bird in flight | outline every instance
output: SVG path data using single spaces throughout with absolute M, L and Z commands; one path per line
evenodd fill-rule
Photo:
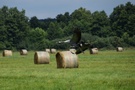
M 86 42 L 81 41 L 81 36 L 82 38 L 80 29 L 76 28 L 73 33 L 73 35 L 71 39 L 70 40 L 60 41 L 58 42 L 61 43 L 69 43 L 70 44 L 70 48 L 76 49 L 74 50 L 76 51 L 71 53 L 79 54 L 83 52 L 87 49 L 90 48 L 90 44 L 88 43 L 84 43 Z

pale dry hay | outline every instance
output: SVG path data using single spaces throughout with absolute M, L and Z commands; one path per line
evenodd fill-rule
M 12 50 L 4 50 L 3 53 L 4 58 L 6 56 L 12 56 Z
M 90 50 L 90 54 L 98 54 L 98 48 L 93 48 L 91 49 Z
M 69 49 L 70 52 L 75 53 L 76 51 L 76 49 Z
M 117 47 L 116 50 L 118 52 L 122 52 L 123 50 L 123 48 L 121 47 Z
M 56 49 L 52 48 L 51 51 L 51 53 L 55 54 L 56 53 Z
M 56 55 L 57 68 L 78 68 L 79 66 L 78 60 L 78 56 L 77 55 L 72 53 L 69 51 L 61 51 L 63 52 L 58 52 Z
M 20 50 L 20 55 L 27 55 L 28 53 L 29 52 L 25 49 L 21 49 L 23 50 Z
M 45 49 L 46 52 L 50 53 L 51 52 L 50 49 Z
M 37 64 L 49 64 L 50 62 L 50 56 L 48 52 L 42 51 L 36 51 L 34 55 L 34 63 Z

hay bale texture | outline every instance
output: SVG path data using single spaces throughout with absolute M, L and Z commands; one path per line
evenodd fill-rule
M 90 50 L 90 54 L 98 54 L 98 48 L 93 48 L 91 49 Z
M 4 50 L 2 54 L 4 56 L 2 57 L 8 56 L 12 56 L 12 50 Z
M 46 52 L 50 53 L 52 51 L 49 49 L 45 49 Z
M 42 51 L 36 51 L 34 55 L 34 63 L 37 64 L 49 64 L 50 60 L 50 56 L 48 52 Z
M 121 47 L 117 47 L 116 50 L 118 52 L 122 52 L 123 50 L 123 48 Z
M 52 48 L 51 51 L 52 54 L 55 54 L 56 53 L 56 49 Z
M 76 54 L 74 54 L 69 51 L 61 51 L 63 52 L 58 52 L 56 55 L 57 68 L 78 68 L 79 64 L 78 63 L 78 58 Z
M 75 53 L 76 53 L 76 49 L 69 49 L 70 52 Z
M 21 49 L 23 50 L 20 50 L 20 55 L 27 55 L 28 53 L 29 52 L 25 49 Z

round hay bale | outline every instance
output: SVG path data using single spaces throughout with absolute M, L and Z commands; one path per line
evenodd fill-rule
M 90 50 L 90 54 L 98 54 L 98 48 L 93 48 L 91 49 Z
M 23 50 L 20 50 L 20 55 L 27 55 L 28 53 L 29 52 L 25 49 L 21 49 Z
M 54 54 L 56 53 L 56 49 L 51 49 L 51 53 Z
M 117 47 L 116 50 L 118 52 L 122 52 L 123 50 L 123 48 L 121 47 Z
M 75 53 L 76 53 L 76 49 L 69 49 L 70 52 Z
M 69 51 L 61 51 L 63 52 L 58 52 L 56 55 L 57 68 L 78 68 L 79 64 L 78 63 L 78 58 L 76 54 L 74 54 Z
M 2 54 L 3 54 L 3 57 L 8 56 L 12 56 L 12 50 L 4 50 Z
M 45 51 L 49 53 L 51 52 L 50 49 L 46 49 Z
M 34 63 L 37 64 L 49 64 L 50 60 L 50 56 L 48 52 L 42 51 L 36 51 L 34 55 Z

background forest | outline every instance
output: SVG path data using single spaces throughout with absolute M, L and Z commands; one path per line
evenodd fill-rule
M 70 14 L 69 12 L 65 12 L 64 14 L 59 14 L 54 18 L 39 19 L 35 16 L 28 18 L 25 14 L 25 10 L 20 11 L 16 8 L 18 7 L 8 8 L 7 6 L 3 6 L 0 10 L 0 50 L 7 49 L 18 50 L 24 48 L 28 49 L 29 50 L 45 50 L 45 48 L 67 49 L 70 47 L 66 44 L 58 44 L 57 42 L 60 40 L 64 40 L 68 39 L 72 37 L 73 31 L 76 27 L 80 28 L 82 33 L 82 40 L 88 42 L 92 44 L 96 47 L 102 49 L 112 49 L 118 46 L 127 47 L 134 47 L 135 45 L 135 6 L 130 2 L 128 2 L 124 5 L 122 4 L 114 8 L 113 12 L 112 12 L 108 17 L 105 11 L 96 11 L 92 13 L 90 10 L 86 10 L 85 8 L 81 7 L 76 10 Z

